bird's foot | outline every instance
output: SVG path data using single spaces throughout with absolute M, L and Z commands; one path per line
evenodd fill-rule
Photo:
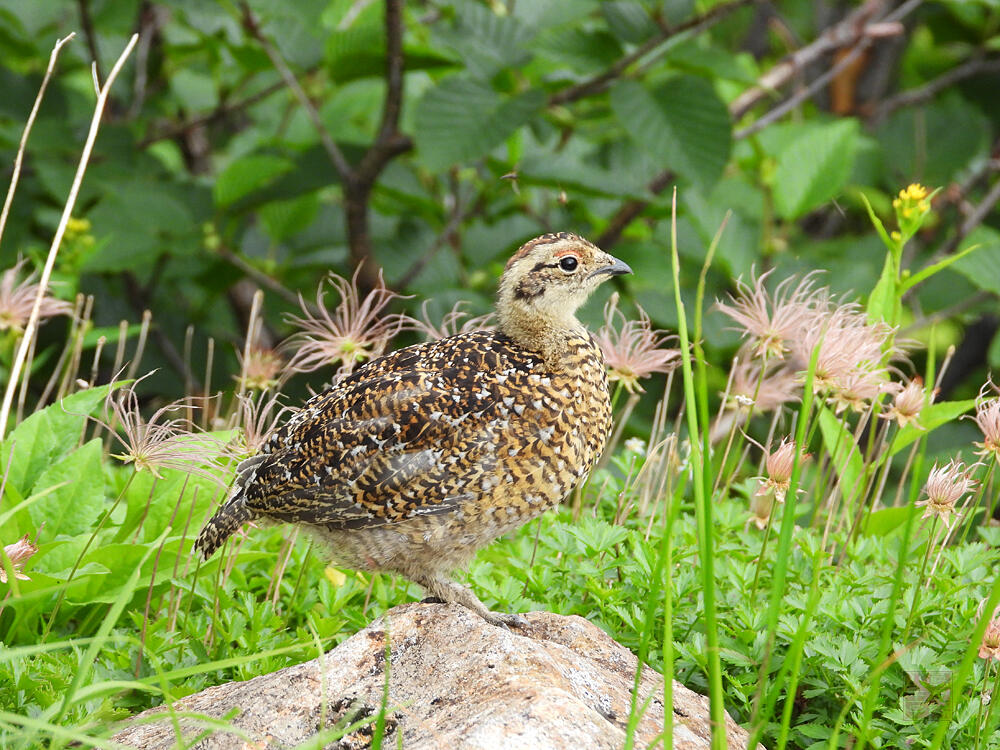
M 443 604 L 447 602 L 440 597 L 436 596 L 427 596 L 419 602 L 422 604 Z
M 522 615 L 490 611 L 468 587 L 442 577 L 434 576 L 429 576 L 421 578 L 415 578 L 416 582 L 423 586 L 429 594 L 422 603 L 441 602 L 445 603 L 452 602 L 464 606 L 481 617 L 489 623 L 507 629 L 512 627 L 523 628 L 530 624 Z
M 521 615 L 516 613 L 507 613 L 488 611 L 482 615 L 486 621 L 496 626 L 505 628 L 509 630 L 511 627 L 524 628 L 529 625 L 529 621 Z

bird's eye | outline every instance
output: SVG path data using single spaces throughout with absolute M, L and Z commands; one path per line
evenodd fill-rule
M 577 258 L 573 256 L 565 256 L 559 262 L 559 266 L 563 271 L 570 272 L 576 270 L 578 263 Z

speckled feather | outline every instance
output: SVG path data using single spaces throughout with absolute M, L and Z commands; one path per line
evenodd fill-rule
M 463 564 L 478 548 L 554 506 L 587 475 L 602 452 L 612 424 L 604 357 L 590 334 L 578 323 L 558 332 L 558 356 L 548 355 L 500 331 L 476 331 L 402 349 L 370 362 L 308 402 L 274 434 L 259 454 L 241 464 L 231 497 L 203 529 L 196 544 L 207 557 L 246 520 L 261 518 L 305 524 L 327 542 L 336 561 L 354 568 L 398 572 L 425 586 L 435 595 L 460 601 L 483 614 L 486 610 L 470 592 L 460 592 L 444 578 L 447 571 Z M 563 281 L 557 268 L 534 261 L 534 256 L 559 258 L 561 250 L 544 246 L 558 242 L 580 252 L 615 260 L 574 235 L 547 235 L 523 246 L 511 261 L 525 261 L 512 295 L 519 300 L 523 290 Z

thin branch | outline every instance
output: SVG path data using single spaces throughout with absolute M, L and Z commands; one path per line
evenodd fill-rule
M 481 194 L 474 200 L 463 207 L 457 186 L 455 192 L 455 206 L 447 223 L 431 245 L 421 256 L 414 261 L 411 265 L 394 284 L 397 289 L 404 290 L 422 273 L 430 262 L 445 245 L 449 242 L 463 222 L 470 216 L 481 212 L 485 205 L 485 195 Z
M 410 140 L 399 132 L 398 127 L 402 109 L 403 89 L 403 71 L 404 67 L 402 5 L 401 0 L 387 0 L 385 13 L 386 53 L 386 86 L 381 123 L 375 140 L 362 159 L 357 169 L 356 178 L 362 182 L 373 182 L 384 167 L 393 157 L 412 148 Z
M 357 170 L 344 181 L 344 209 L 350 258 L 359 273 L 358 284 L 363 291 L 369 291 L 379 286 L 380 278 L 374 262 L 369 227 L 369 197 L 379 174 L 390 160 L 412 148 L 412 141 L 397 130 L 402 104 L 404 70 L 402 0 L 385 0 L 386 69 L 386 89 L 381 123 L 377 137 L 362 158 Z
M 981 224 L 1000 200 L 1000 179 L 998 179 L 976 207 L 962 223 L 956 233 L 948 242 L 937 256 L 947 256 L 955 252 L 963 240 L 977 227 Z
M 302 106 L 317 132 L 322 145 L 342 180 L 347 181 L 353 172 L 350 165 L 322 122 L 319 112 L 304 90 L 294 74 L 285 62 L 280 53 L 263 33 L 258 20 L 249 7 L 248 3 L 244 0 L 241 5 L 243 16 L 242 20 L 244 27 L 257 40 L 288 87 Z
M 992 293 L 985 291 L 979 291 L 944 309 L 925 316 L 914 319 L 912 323 L 900 328 L 896 334 L 897 340 L 903 339 L 935 324 L 951 318 L 986 301 L 992 297 Z
M 734 133 L 734 139 L 739 140 L 759 132 L 773 123 L 811 97 L 840 73 L 854 63 L 873 43 L 873 39 L 902 34 L 903 28 L 899 21 L 919 6 L 923 0 L 909 0 L 883 19 L 863 26 L 855 30 L 856 37 L 850 50 L 834 65 L 803 88 L 750 125 Z M 831 41 L 828 39 L 817 45 L 817 49 L 828 51 Z M 843 22 L 832 28 L 841 30 L 830 38 L 834 40 L 842 33 Z M 817 42 L 821 41 L 828 33 L 824 33 Z M 865 10 L 869 4 L 861 7 Z
M 49 62 L 40 87 L 22 134 L 15 160 L 11 180 L 0 218 L 0 241 L 2 239 L 9 212 L 19 179 L 27 141 L 35 120 L 54 68 L 59 52 L 64 45 L 74 38 L 75 34 L 71 33 L 64 38 L 57 41 L 50 55 Z
M 598 238 L 597 245 L 603 248 L 610 248 L 619 241 L 624 231 L 633 220 L 637 218 L 648 205 L 649 201 L 634 199 L 630 199 L 623 203 L 612 217 L 608 225 Z M 670 170 L 666 170 L 655 177 L 647 186 L 648 190 L 655 195 L 662 193 L 675 180 L 675 174 Z
M 876 119 L 881 120 L 901 108 L 926 102 L 934 98 L 938 93 L 964 79 L 983 74 L 1000 73 L 1000 58 L 986 59 L 975 57 L 929 81 L 922 86 L 904 91 L 882 102 L 877 111 Z
M 89 9 L 89 0 L 78 0 L 78 4 L 80 16 L 80 22 L 84 32 L 84 36 L 94 66 L 99 78 L 101 75 L 101 71 L 100 58 L 96 35 Z
M 730 109 L 734 119 L 739 119 L 761 100 L 771 95 L 794 77 L 797 73 L 823 56 L 836 50 L 854 46 L 866 39 L 885 35 L 886 32 L 899 33 L 893 27 L 884 27 L 884 22 L 873 21 L 885 4 L 884 0 L 868 0 L 837 23 L 827 29 L 811 43 L 788 55 L 769 69 L 759 80 L 756 86 L 744 92 L 731 103 Z
M 285 89 L 287 85 L 283 79 L 264 88 L 260 91 L 241 100 L 232 102 L 222 102 L 212 111 L 172 125 L 168 128 L 147 137 L 138 143 L 138 148 L 143 149 L 160 140 L 172 139 L 184 134 L 193 129 L 211 123 L 228 115 L 245 109 L 255 104 L 277 92 Z
M 691 31 L 697 33 L 710 26 L 739 9 L 760 0 L 732 0 L 675 26 L 664 26 L 660 32 L 644 42 L 632 52 L 619 59 L 606 70 L 587 80 L 556 92 L 549 99 L 549 106 L 564 105 L 603 91 L 609 83 L 622 76 L 630 66 L 650 53 L 670 39 L 684 32 Z
M 9 380 L 0 409 L 0 437 L 6 433 L 7 421 L 12 401 L 30 344 L 36 332 L 42 301 L 47 291 L 55 261 L 69 220 L 71 216 L 98 132 L 102 115 L 113 83 L 138 40 L 137 33 L 131 39 L 111 70 L 105 83 L 98 95 L 90 128 L 81 155 L 78 167 L 43 269 L 38 284 L 38 292 L 14 361 L 11 367 Z
M 412 140 L 398 130 L 403 98 L 403 76 L 404 70 L 402 0 L 385 0 L 386 65 L 386 89 L 381 120 L 377 136 L 355 168 L 348 162 L 324 126 L 313 102 L 308 98 L 292 72 L 262 31 L 246 0 L 242 0 L 243 25 L 258 41 L 311 120 L 328 155 L 341 179 L 350 258 L 354 266 L 359 269 L 358 283 L 363 292 L 379 286 L 378 273 L 373 262 L 368 215 L 370 193 L 380 173 L 391 159 L 412 149 Z
M 316 313 L 319 309 L 312 303 L 302 300 L 299 295 L 283 285 L 271 276 L 261 271 L 232 250 L 225 246 L 221 246 L 215 250 L 218 255 L 243 273 L 249 278 L 261 286 L 269 289 L 285 300 L 297 306 L 304 304 L 311 313 Z

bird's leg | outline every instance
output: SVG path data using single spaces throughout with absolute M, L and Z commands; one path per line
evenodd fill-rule
M 491 624 L 503 627 L 524 627 L 528 625 L 528 621 L 519 614 L 495 612 L 488 609 L 469 587 L 433 574 L 416 577 L 413 580 L 425 589 L 430 598 L 439 600 L 446 603 L 451 602 L 464 606 L 484 619 Z

